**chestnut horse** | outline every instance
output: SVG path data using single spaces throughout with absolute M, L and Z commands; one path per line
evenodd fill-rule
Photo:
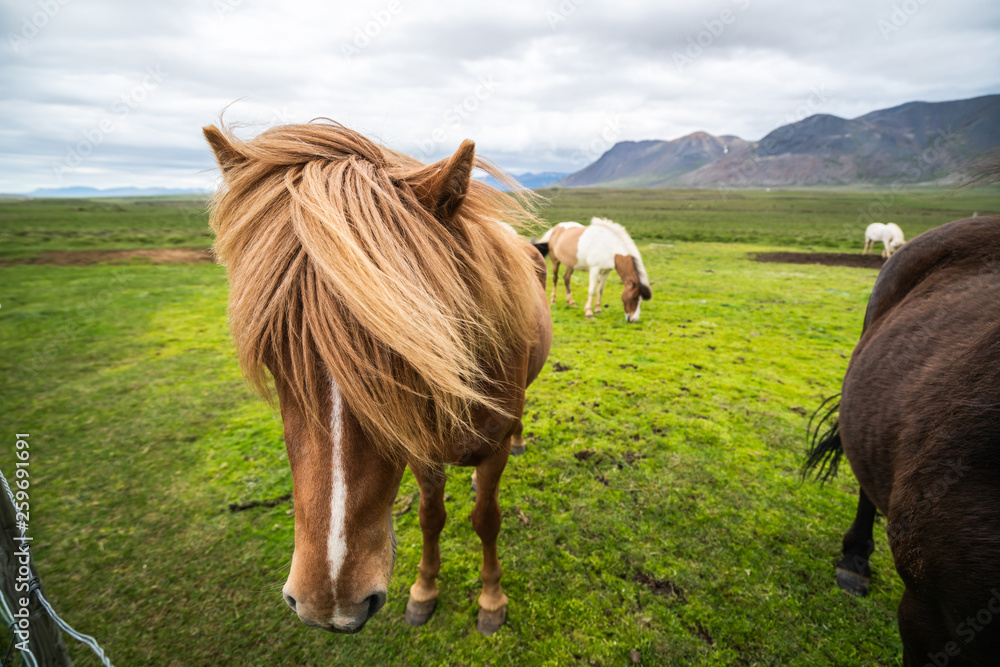
M 602 314 L 602 298 L 608 275 L 612 269 L 616 270 L 622 279 L 624 286 L 622 297 L 627 322 L 635 322 L 639 320 L 642 299 L 652 299 L 650 284 L 638 249 L 624 227 L 609 220 L 595 217 L 587 227 L 575 222 L 563 222 L 556 225 L 535 242 L 535 246 L 544 254 L 551 254 L 553 269 L 553 289 L 551 304 L 555 305 L 560 263 L 566 265 L 565 279 L 566 301 L 571 306 L 576 306 L 570 290 L 570 281 L 574 270 L 589 270 L 589 279 L 588 299 L 585 305 L 585 317 L 592 318 L 595 313 Z M 592 307 L 596 298 L 596 309 Z
M 898 610 L 898 625 L 904 648 L 904 665 L 995 665 L 1000 655 L 1000 317 L 1000 217 L 978 217 L 952 222 L 920 235 L 893 254 L 881 270 L 870 297 L 861 338 L 852 355 L 843 384 L 837 420 L 824 436 L 816 435 L 808 466 L 817 466 L 824 479 L 835 472 L 840 455 L 845 454 L 861 487 L 856 518 L 843 540 L 843 558 L 837 565 L 837 583 L 848 592 L 863 596 L 869 589 L 873 523 L 877 509 L 887 517 L 888 542 L 905 589 Z
M 244 374 L 259 391 L 269 397 L 268 373 L 274 379 L 292 473 L 295 509 L 295 546 L 283 598 L 306 624 L 341 633 L 356 633 L 385 604 L 396 548 L 391 509 L 407 463 L 419 483 L 423 554 L 405 611 L 408 623 L 424 624 L 435 608 L 440 561 L 439 536 L 444 524 L 445 464 L 475 467 L 479 485 L 471 521 L 483 545 L 482 586 L 477 627 L 484 635 L 496 631 L 505 620 L 508 600 L 501 587 L 497 543 L 501 520 L 497 489 L 512 446 L 520 447 L 525 390 L 541 370 L 551 345 L 551 323 L 545 292 L 545 261 L 533 247 L 498 223 L 504 219 L 521 224 L 533 220 L 524 203 L 469 177 L 477 166 L 503 180 L 497 168 L 475 157 L 473 142 L 465 141 L 451 158 L 427 166 L 330 121 L 273 128 L 246 142 L 211 125 L 203 130 L 224 176 L 211 216 L 216 254 L 229 272 L 229 323 Z

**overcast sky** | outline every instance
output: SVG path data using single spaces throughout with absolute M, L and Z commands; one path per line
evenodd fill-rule
M 470 2 L 417 0 L 290 1 L 242 0 L 181 0 L 153 3 L 118 0 L 4 0 L 0 8 L 3 44 L 0 57 L 0 192 L 27 192 L 40 187 L 212 187 L 217 175 L 199 127 L 216 121 L 224 108 L 226 121 L 240 123 L 243 137 L 275 124 L 327 116 L 428 161 L 446 156 L 466 137 L 476 141 L 478 151 L 512 172 L 577 171 L 619 140 L 674 139 L 697 130 L 757 140 L 776 127 L 818 112 L 850 117 L 914 100 L 944 101 L 1000 92 L 1000 3 L 995 0 L 839 0 L 833 3 L 792 0 L 714 0 L 702 2 L 639 0 L 527 0 Z

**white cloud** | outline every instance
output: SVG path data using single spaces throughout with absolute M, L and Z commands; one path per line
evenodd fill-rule
M 126 185 L 211 186 L 211 158 L 199 131 L 230 104 L 225 119 L 249 123 L 246 134 L 269 125 L 326 116 L 430 160 L 447 155 L 463 138 L 474 138 L 480 152 L 512 171 L 575 170 L 610 140 L 670 139 L 698 130 L 756 139 L 805 110 L 851 117 L 916 99 L 936 101 L 1000 92 L 1000 5 L 990 0 L 892 0 L 801 3 L 788 0 L 715 0 L 709 3 L 576 0 L 531 0 L 473 3 L 420 0 L 364 0 L 354 3 L 199 0 L 154 4 L 104 0 L 15 0 L 0 8 L 2 30 L 0 191 L 17 192 L 60 185 L 122 186 Z M 148 86 L 150 70 L 164 73 L 155 86 Z

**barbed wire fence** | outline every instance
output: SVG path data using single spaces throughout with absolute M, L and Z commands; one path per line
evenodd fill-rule
M 55 665 L 73 665 L 62 637 L 63 632 L 89 647 L 105 667 L 112 667 L 112 663 L 94 637 L 78 632 L 58 615 L 43 593 L 40 579 L 30 552 L 30 543 L 33 538 L 27 535 L 27 517 L 20 511 L 8 481 L 0 470 L 0 478 L 4 491 L 0 496 L 0 597 L 0 619 L 12 635 L 9 646 L 0 648 L 4 652 L 0 667 L 5 666 L 16 648 L 20 652 L 22 663 L 32 667 Z

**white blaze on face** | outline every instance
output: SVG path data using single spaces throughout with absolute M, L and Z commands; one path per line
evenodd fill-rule
M 336 588 L 337 577 L 345 559 L 347 550 L 345 533 L 347 493 L 343 467 L 343 454 L 342 397 L 336 384 L 332 382 L 332 404 L 331 427 L 332 444 L 331 503 L 331 514 L 328 538 L 328 559 L 332 579 Z
M 640 316 L 642 297 L 640 296 L 637 301 L 636 308 L 634 312 L 631 315 L 627 313 L 625 315 L 627 322 L 637 322 Z

